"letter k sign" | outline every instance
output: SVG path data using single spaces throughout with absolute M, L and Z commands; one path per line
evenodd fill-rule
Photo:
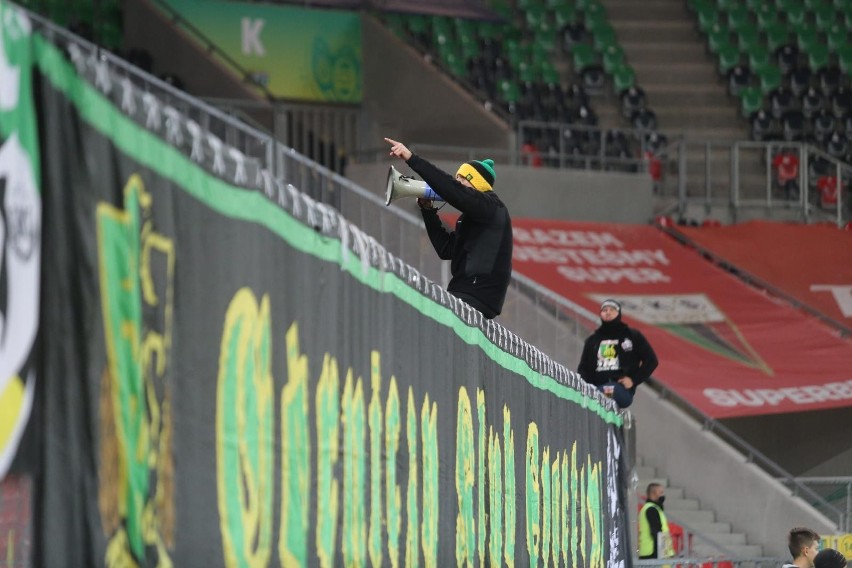
M 242 53 L 246 55 L 252 55 L 265 56 L 265 49 L 260 39 L 260 34 L 265 23 L 263 19 L 242 18 L 241 22 L 242 26 L 241 32 L 242 46 Z

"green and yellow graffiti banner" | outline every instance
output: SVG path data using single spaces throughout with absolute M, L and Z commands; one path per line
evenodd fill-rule
M 621 418 L 610 409 L 537 372 L 393 274 L 363 263 L 334 237 L 315 230 L 257 192 L 237 188 L 217 179 L 123 114 L 77 74 L 62 53 L 38 35 L 33 38 L 40 127 L 44 177 L 43 379 L 37 392 L 42 457 L 35 539 L 38 566 L 107 566 L 295 567 L 300 566 L 624 566 L 629 564 Z
M 254 81 L 265 86 L 272 95 L 286 99 L 321 102 L 360 103 L 362 99 L 361 21 L 357 11 L 314 9 L 270 3 L 240 2 L 221 0 L 164 0 L 167 5 L 200 32 L 210 42 L 250 74 Z

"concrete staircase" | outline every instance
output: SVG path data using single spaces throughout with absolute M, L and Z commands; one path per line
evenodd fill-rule
M 677 523 L 684 529 L 684 534 L 692 532 L 692 552 L 690 556 L 698 557 L 715 556 L 725 553 L 740 557 L 763 557 L 763 547 L 758 544 L 748 544 L 745 534 L 734 531 L 730 523 L 718 519 L 715 511 L 709 507 L 701 504 L 699 500 L 686 497 L 683 488 L 670 486 L 667 479 L 659 476 L 655 467 L 644 463 L 640 457 L 636 470 L 639 479 L 636 491 L 644 498 L 645 487 L 652 482 L 661 483 L 666 489 L 665 510 L 669 521 Z
M 688 11 L 685 0 L 602 0 L 629 63 L 635 70 L 637 83 L 645 92 L 648 106 L 657 114 L 658 130 L 670 136 L 681 136 L 694 141 L 736 141 L 749 139 L 748 123 L 741 115 L 738 100 L 728 95 L 724 79 L 718 75 L 715 58 L 707 51 L 705 40 L 698 30 L 693 15 Z M 705 196 L 709 185 L 710 194 L 726 200 L 731 188 L 730 166 L 726 158 L 722 163 L 709 162 L 701 145 L 693 144 L 687 148 L 687 195 Z M 749 159 L 739 164 L 740 196 L 761 198 L 765 195 L 766 169 L 759 159 Z M 599 110 L 600 115 L 604 116 L 616 110 Z M 705 172 L 712 172 L 709 181 Z
M 684 0 L 602 0 L 628 61 L 636 73 L 637 84 L 645 90 L 649 107 L 657 114 L 659 129 L 665 132 L 682 132 L 689 138 L 734 140 L 747 138 L 747 124 L 740 118 L 738 102 L 726 94 L 725 86 L 717 72 L 715 61 L 709 53 Z

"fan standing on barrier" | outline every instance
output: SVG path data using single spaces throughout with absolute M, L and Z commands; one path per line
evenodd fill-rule
M 601 325 L 586 339 L 578 368 L 578 371 L 586 382 L 594 385 L 607 396 L 613 398 L 620 408 L 626 408 L 632 404 L 637 386 L 649 378 L 658 365 L 658 360 L 654 351 L 647 340 L 641 332 L 628 326 L 622 321 L 621 305 L 613 299 L 607 299 L 601 304 L 600 311 Z
M 512 270 L 511 262 L 513 246 L 512 228 L 510 216 L 505 205 L 493 190 L 496 176 L 492 160 L 472 161 L 462 164 L 454 177 L 412 152 L 400 142 L 384 138 L 391 146 L 390 155 L 403 159 L 428 185 L 434 193 L 461 212 L 453 231 L 448 231 L 440 219 L 431 199 L 417 198 L 430 240 L 439 257 L 444 260 L 451 260 L 451 279 L 447 287 L 449 292 L 481 312 L 489 320 L 501 313 Z

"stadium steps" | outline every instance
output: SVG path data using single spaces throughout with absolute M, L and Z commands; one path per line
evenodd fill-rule
M 670 486 L 667 478 L 660 476 L 654 466 L 646 463 L 640 455 L 635 470 L 639 480 L 636 490 L 642 498 L 639 503 L 644 502 L 644 491 L 649 483 L 654 482 L 663 485 L 666 489 L 665 510 L 669 519 L 683 527 L 684 533 L 693 532 L 692 547 L 692 556 L 717 556 L 722 552 L 710 543 L 715 543 L 725 548 L 727 552 L 739 557 L 758 557 L 763 555 L 762 545 L 748 544 L 746 534 L 734 531 L 730 523 L 718 520 L 716 512 L 696 499 L 687 497 L 683 488 Z
M 634 0 L 602 0 L 628 59 L 636 72 L 637 82 L 645 90 L 649 103 L 657 115 L 660 130 L 667 132 L 685 132 L 689 137 L 709 139 L 746 139 L 748 134 L 747 126 L 739 115 L 738 101 L 726 97 L 724 85 L 717 74 L 715 60 L 707 53 L 704 42 L 682 0 L 647 0 L 639 3 Z

